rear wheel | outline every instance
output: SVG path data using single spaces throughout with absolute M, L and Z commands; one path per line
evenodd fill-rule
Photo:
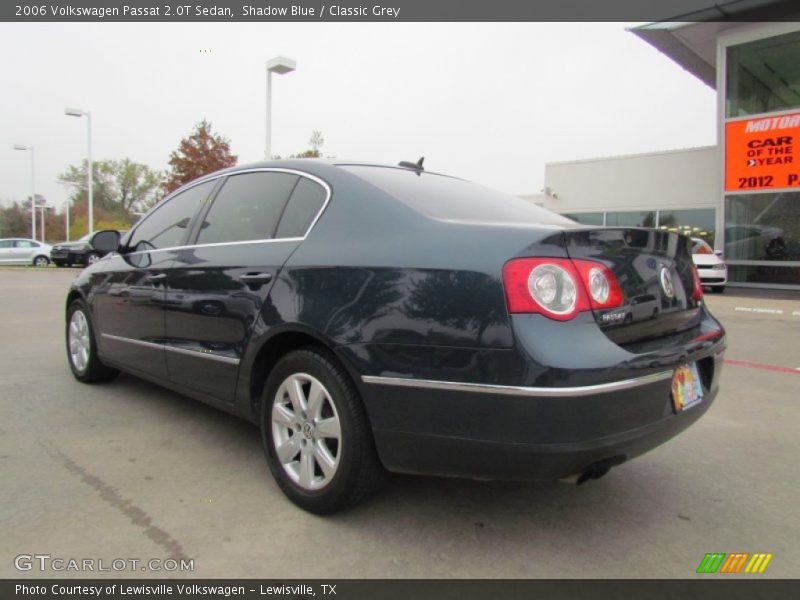
M 315 348 L 292 351 L 277 362 L 268 379 L 261 402 L 260 424 L 263 444 L 270 470 L 286 496 L 303 509 L 318 514 L 330 513 L 355 504 L 379 488 L 383 473 L 375 450 L 370 428 L 358 393 L 346 372 L 329 353 Z
M 67 354 L 70 367 L 75 378 L 84 383 L 93 383 L 113 380 L 118 375 L 118 371 L 103 364 L 98 357 L 96 341 L 88 310 L 85 303 L 81 300 L 75 300 L 70 304 L 67 315 L 66 334 Z
M 47 257 L 43 255 L 40 255 L 35 257 L 33 261 L 33 265 L 37 267 L 46 267 L 48 266 L 50 261 Z

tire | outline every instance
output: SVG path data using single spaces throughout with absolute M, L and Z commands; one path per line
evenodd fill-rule
M 713 293 L 720 294 L 724 293 L 725 289 L 725 286 L 712 286 L 711 289 Z
M 53 263 L 59 268 L 64 268 L 66 265 L 64 263 L 60 263 L 56 262 L 57 263 Z
M 47 267 L 50 262 L 49 258 L 43 255 L 39 255 L 34 258 L 32 264 L 36 267 Z
M 87 254 L 84 260 L 84 266 L 89 266 L 93 264 L 100 258 L 99 254 L 95 253 L 96 252 L 92 252 L 88 254 Z
M 358 393 L 347 373 L 330 353 L 318 348 L 304 348 L 287 354 L 279 360 L 268 377 L 261 400 L 260 423 L 263 445 L 269 467 L 280 488 L 291 501 L 304 510 L 317 514 L 328 514 L 356 504 L 379 489 L 384 473 L 375 449 L 370 426 Z M 289 393 L 292 388 L 296 389 L 294 399 Z
M 84 383 L 94 383 L 110 381 L 117 377 L 119 371 L 103 364 L 98 357 L 96 340 L 89 312 L 85 303 L 81 300 L 75 300 L 70 305 L 67 313 L 65 337 L 68 362 L 71 370 L 76 379 Z

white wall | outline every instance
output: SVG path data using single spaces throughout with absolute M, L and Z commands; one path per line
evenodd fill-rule
M 705 147 L 618 157 L 551 163 L 545 165 L 545 185 L 550 195 L 533 195 L 524 197 L 539 202 L 543 200 L 545 207 L 556 212 L 681 208 L 717 207 L 719 195 L 719 167 L 718 146 Z

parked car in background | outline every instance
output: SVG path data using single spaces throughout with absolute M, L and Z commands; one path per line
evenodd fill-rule
M 112 380 L 121 369 L 259 424 L 267 462 L 280 488 L 297 506 L 325 514 L 359 501 L 377 488 L 384 470 L 485 479 L 593 479 L 672 438 L 702 416 L 718 394 L 720 368 L 726 344 L 724 329 L 707 310 L 687 236 L 653 229 L 586 227 L 522 200 L 457 178 L 426 172 L 419 163 L 401 163 L 401 167 L 314 160 L 289 160 L 239 166 L 208 175 L 177 190 L 146 214 L 124 238 L 114 231 L 100 231 L 90 240 L 95 250 L 114 253 L 88 267 L 73 280 L 65 302 L 66 357 L 75 379 L 87 383 Z M 624 322 L 626 306 L 639 297 L 647 320 Z
M 727 282 L 727 267 L 725 263 L 722 259 L 707 242 L 699 238 L 692 238 L 692 259 L 698 270 L 702 284 L 708 287 L 715 293 L 723 293 Z
M 106 253 L 94 249 L 89 242 L 91 234 L 87 234 L 74 242 L 60 242 L 54 245 L 52 249 L 51 256 L 52 261 L 56 266 L 61 267 L 76 265 L 87 266 L 92 264 Z
M 44 267 L 48 266 L 50 262 L 51 246 L 47 244 L 34 240 L 25 238 L 7 238 L 5 239 L 0 239 L 0 264 L 18 264 L 33 265 L 39 267 Z

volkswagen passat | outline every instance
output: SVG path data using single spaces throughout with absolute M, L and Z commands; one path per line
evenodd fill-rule
M 99 252 L 111 252 L 77 276 L 65 301 L 68 360 L 76 379 L 88 383 L 110 380 L 122 369 L 259 424 L 269 468 L 286 496 L 303 508 L 323 514 L 354 503 L 377 488 L 384 470 L 495 479 L 591 479 L 671 438 L 702 416 L 717 395 L 725 331 L 706 309 L 688 237 L 650 229 L 585 227 L 519 199 L 452 177 L 427 172 L 415 162 L 399 167 L 300 160 L 237 167 L 207 176 L 183 187 L 151 210 L 123 237 L 112 231 L 97 232 L 91 242 Z M 635 298 L 652 297 L 645 319 L 626 319 Z

